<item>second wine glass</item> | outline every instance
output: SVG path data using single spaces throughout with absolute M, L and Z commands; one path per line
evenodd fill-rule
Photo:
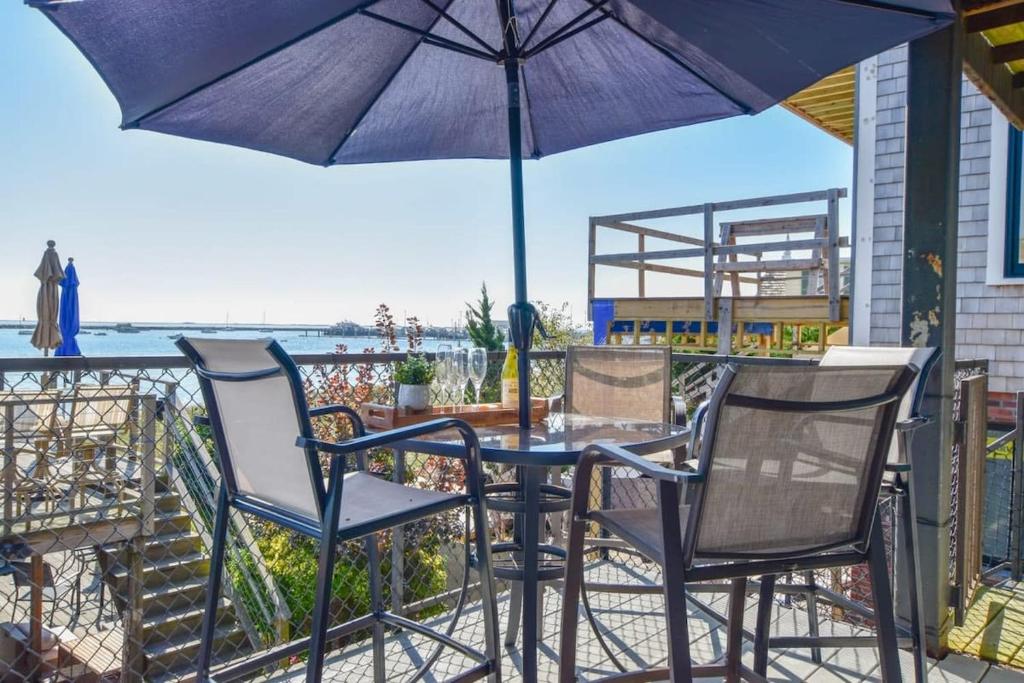
M 473 383 L 475 391 L 476 403 L 481 405 L 481 396 L 482 386 L 487 374 L 488 364 L 488 359 L 487 350 L 483 348 L 474 348 L 469 350 L 469 376 Z

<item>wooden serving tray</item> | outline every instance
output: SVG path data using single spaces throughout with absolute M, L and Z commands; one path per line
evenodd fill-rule
M 409 409 L 373 403 L 365 403 L 360 406 L 359 413 L 366 427 L 371 430 L 387 430 L 445 417 L 457 417 L 476 427 L 511 425 L 518 423 L 519 411 L 514 408 L 503 408 L 500 403 L 474 404 L 459 406 L 449 406 L 434 406 L 422 411 L 413 411 Z M 531 419 L 536 422 L 548 417 L 548 401 L 542 398 L 532 398 Z

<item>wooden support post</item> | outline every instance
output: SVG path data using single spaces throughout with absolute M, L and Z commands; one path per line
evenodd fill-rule
M 828 190 L 827 210 L 828 214 L 827 223 L 828 251 L 827 270 L 828 279 L 827 286 L 829 301 L 829 315 L 831 322 L 839 321 L 841 316 L 840 305 L 840 277 L 839 246 L 840 237 L 839 230 L 838 190 L 834 188 Z
M 140 446 L 142 451 L 140 479 L 140 514 L 143 536 L 150 536 L 154 534 L 155 528 L 156 463 L 156 401 L 155 396 L 149 394 L 142 397 L 139 413 L 141 424 L 141 441 Z
M 143 563 L 144 539 L 140 534 L 125 544 L 125 557 L 127 580 L 126 600 L 123 618 L 124 643 L 122 653 L 122 664 L 121 683 L 142 683 L 144 679 L 143 622 L 143 586 L 144 582 Z
M 3 478 L 3 535 L 7 536 L 11 533 L 13 518 L 13 500 L 16 471 L 16 457 L 14 445 L 15 415 L 15 407 L 13 403 L 8 403 L 4 406 L 4 425 Z
M 640 258 L 639 262 L 638 273 L 638 296 L 641 298 L 645 297 L 645 276 L 646 266 L 644 261 Z M 638 237 L 638 253 L 643 254 L 645 251 L 645 236 L 641 233 Z
M 702 349 L 707 347 L 707 331 L 708 325 L 706 320 L 700 321 L 699 336 L 699 345 Z
M 953 399 L 956 355 L 955 332 L 962 55 L 962 25 L 955 24 L 910 43 L 908 59 L 904 197 L 901 345 L 942 348 L 941 363 L 927 380 L 923 414 L 934 416 L 937 422 L 918 431 L 912 445 L 913 481 L 917 499 L 918 533 L 928 651 L 940 657 L 947 649 L 947 636 L 951 624 L 949 568 L 951 509 L 951 454 L 953 439 Z M 900 599 L 897 612 L 903 619 L 910 617 L 909 600 Z M 897 589 L 897 595 L 905 597 L 908 591 Z
M 43 615 L 42 613 L 43 589 L 45 578 L 43 557 L 39 554 L 32 554 L 30 561 L 30 629 L 29 656 L 31 676 L 31 680 L 36 681 L 41 680 L 43 647 L 42 628 Z
M 714 303 L 715 294 L 713 277 L 714 271 L 713 251 L 714 243 L 714 208 L 713 204 L 708 203 L 703 205 L 703 215 L 704 223 L 703 227 L 704 239 L 704 303 L 706 320 L 716 320 L 716 313 Z
M 595 296 L 596 286 L 596 266 L 591 259 L 596 253 L 596 236 L 597 224 L 592 217 L 589 222 L 588 235 L 588 280 L 587 284 L 588 288 L 587 315 L 588 321 L 593 321 L 593 316 L 591 306 Z
M 730 354 L 732 349 L 732 317 L 733 313 L 732 306 L 732 299 L 728 298 L 721 298 L 719 302 L 718 331 L 718 336 L 717 353 L 724 355 Z

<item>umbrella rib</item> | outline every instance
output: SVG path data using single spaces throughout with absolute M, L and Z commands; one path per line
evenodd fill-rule
M 577 33 L 579 31 L 572 31 L 571 29 L 588 16 L 602 9 L 609 0 L 597 0 L 597 2 L 592 2 L 590 7 L 576 16 L 565 24 L 554 31 L 545 38 L 539 42 L 537 46 L 531 50 L 526 51 L 525 57 L 531 56 L 541 51 L 564 35 Z M 604 16 L 608 16 L 607 10 Z
M 933 12 L 895 5 L 891 3 L 873 0 L 835 0 L 842 4 L 853 5 L 873 9 L 909 15 L 921 18 L 929 19 L 935 21 L 941 16 L 946 17 L 951 16 L 948 14 L 937 15 Z
M 528 51 L 524 56 L 526 59 L 532 57 L 574 36 L 579 33 L 588 29 L 610 18 L 610 14 L 604 14 L 598 17 L 556 37 L 546 39 L 537 45 L 535 49 Z
M 717 92 L 735 105 L 745 114 L 749 114 L 754 111 L 750 106 L 725 91 L 702 75 L 671 52 L 653 41 L 629 25 L 613 13 L 603 10 L 610 15 L 611 19 L 649 46 L 653 48 L 678 66 L 689 72 L 708 87 Z M 596 0 L 585 0 L 593 4 Z
M 337 156 L 350 137 L 362 122 L 393 81 L 402 70 L 419 47 L 424 41 L 425 37 L 421 36 L 413 45 L 373 97 L 369 100 L 337 145 L 335 146 L 325 162 L 325 166 L 333 164 Z M 427 31 L 430 32 L 440 19 L 440 15 L 433 20 Z
M 381 0 L 367 0 L 356 7 L 333 17 L 287 41 L 226 72 L 155 108 L 128 122 L 122 124 L 121 129 L 140 127 L 142 121 L 169 108 L 190 97 L 238 73 L 243 70 L 276 54 L 319 32 L 328 28 L 376 3 Z
M 489 44 L 482 38 L 455 19 L 443 9 L 430 0 L 420 0 L 425 4 L 435 11 L 444 18 L 456 28 L 482 47 L 494 57 L 498 56 L 499 52 Z
M 367 17 L 421 36 L 424 41 L 437 46 L 492 62 L 496 60 L 498 56 L 497 52 L 490 54 L 436 34 L 431 33 L 430 29 L 424 30 L 405 23 L 368 10 L 362 10 L 360 14 Z
M 529 123 L 531 137 L 533 141 L 531 158 L 540 158 L 540 151 L 537 139 L 537 135 L 532 112 L 532 99 L 530 98 L 525 69 L 521 67 L 521 82 L 525 105 L 526 116 Z M 512 151 L 509 150 L 511 156 Z
M 530 31 L 522 42 L 521 49 L 526 50 L 531 40 L 538 30 L 546 20 L 549 14 L 558 0 L 550 0 L 549 3 Z

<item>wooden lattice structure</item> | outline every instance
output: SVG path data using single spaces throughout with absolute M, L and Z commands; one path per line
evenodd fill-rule
M 847 196 L 846 189 L 833 188 L 819 191 L 745 199 L 589 218 L 588 301 L 597 343 L 628 344 L 655 343 L 722 353 L 755 352 L 766 354 L 821 353 L 830 343 L 845 343 L 850 301 L 844 291 L 844 262 L 840 251 L 849 247 L 848 239 L 840 236 L 839 201 Z M 632 269 L 637 272 L 636 296 L 597 297 L 597 266 Z M 648 296 L 648 273 L 664 274 L 681 277 L 679 290 L 699 279 L 704 296 Z M 637 235 L 637 252 L 597 253 L 599 229 Z M 731 213 L 795 204 L 823 205 L 821 212 L 782 216 L 734 218 Z M 702 215 L 704 231 L 698 236 L 649 226 L 650 221 Z M 684 248 L 649 249 L 655 240 L 680 245 Z M 699 267 L 688 267 L 687 261 L 700 263 Z

